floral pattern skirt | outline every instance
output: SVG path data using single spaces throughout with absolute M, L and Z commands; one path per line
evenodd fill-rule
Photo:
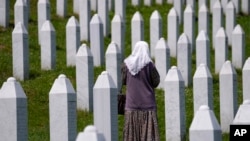
M 157 119 L 157 115 L 156 111 L 152 110 L 148 111 L 132 110 L 133 111 L 125 111 L 125 117 L 123 133 L 123 141 L 160 141 L 159 134 L 158 124 Z

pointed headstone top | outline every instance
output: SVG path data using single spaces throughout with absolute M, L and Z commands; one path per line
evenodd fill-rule
M 192 5 L 188 4 L 187 3 L 186 9 L 185 7 L 184 13 L 194 13 L 194 11 Z
M 233 34 L 244 34 L 244 32 L 242 28 L 239 24 L 237 24 L 234 29 L 233 32 Z
M 201 111 L 206 111 L 210 110 L 208 106 L 206 105 L 201 105 L 199 109 Z
M 113 41 L 109 44 L 109 45 L 107 49 L 106 54 L 114 54 L 121 53 L 120 49 L 119 49 L 117 44 Z
M 90 22 L 90 24 L 101 24 L 102 22 L 102 21 L 99 15 L 98 14 L 94 14 Z
M 55 80 L 53 85 L 49 93 L 52 94 L 64 94 L 66 93 L 71 94 L 75 94 L 75 91 L 70 81 L 64 74 L 60 74 L 56 80 Z
M 13 32 L 14 33 L 22 33 L 27 34 L 27 31 L 25 27 L 22 22 L 18 22 L 15 26 Z
M 143 21 L 143 19 L 139 11 L 135 11 L 137 12 L 133 15 L 132 20 L 133 21 Z
M 98 77 L 94 86 L 94 89 L 105 88 L 116 88 L 115 84 L 112 78 L 107 71 L 103 71 Z
M 22 87 L 21 86 L 19 82 L 18 83 L 14 77 L 9 77 L 11 78 L 8 78 L 6 82 L 4 82 L 0 91 L 0 97 L 3 98 L 26 98 L 26 96 L 24 92 Z
M 205 32 L 207 31 L 201 30 L 198 35 L 197 40 L 202 41 L 206 40 L 207 42 L 209 40 L 208 37 L 207 33 Z
M 74 16 L 71 16 L 69 20 L 68 21 L 66 26 L 69 27 L 73 26 L 74 27 L 79 26 L 79 24 L 77 20 Z
M 178 43 L 179 44 L 188 44 L 189 42 L 187 35 L 184 33 L 183 32 L 179 38 Z
M 55 31 L 54 27 L 53 26 L 49 20 L 46 20 L 43 24 L 41 30 L 42 31 Z
M 244 100 L 243 105 L 250 105 L 250 100 Z
M 79 48 L 77 52 L 77 55 L 75 56 L 93 56 L 91 51 L 87 45 L 86 44 L 82 44 Z
M 208 12 L 208 9 L 206 5 L 205 4 L 201 4 L 203 5 L 199 8 L 199 12 Z
M 231 62 L 231 60 L 230 62 L 229 60 L 225 62 L 222 67 L 220 73 L 220 74 L 224 75 L 222 74 L 236 74 L 236 72 Z
M 215 9 L 219 8 L 217 9 L 222 8 L 222 6 L 220 0 L 218 0 L 214 3 L 213 8 L 217 8 Z
M 245 62 L 243 69 L 244 70 L 250 70 L 250 58 L 249 56 Z
M 162 49 L 169 48 L 166 41 L 162 36 L 158 41 L 155 48 L 158 49 Z
M 235 9 L 234 3 L 231 1 L 229 1 L 226 7 L 228 9 Z
M 184 83 L 184 80 L 179 69 L 175 66 L 172 66 L 171 69 L 170 68 L 166 76 L 165 81 L 183 81 Z
M 168 16 L 177 16 L 177 12 L 174 7 L 170 9 Z
M 150 19 L 161 19 L 162 18 L 159 12 L 157 11 L 159 10 L 154 10 L 154 11 L 151 15 Z
M 222 26 L 217 32 L 216 35 L 216 37 L 227 37 L 225 30 Z
M 113 17 L 112 22 L 122 22 L 123 21 L 122 17 L 118 14 L 117 14 Z
M 194 78 L 205 78 L 203 77 L 209 78 L 207 77 L 212 78 L 212 76 L 207 66 L 208 65 L 202 64 L 200 64 L 197 69 L 194 75 Z
M 97 131 L 96 127 L 92 125 L 87 126 L 84 130 L 84 132 L 87 132 L 96 133 Z

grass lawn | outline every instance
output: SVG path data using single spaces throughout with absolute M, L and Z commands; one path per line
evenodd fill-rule
M 73 14 L 73 0 L 68 0 L 68 13 L 66 18 L 61 18 L 56 15 L 56 0 L 50 0 L 51 14 L 51 21 L 56 31 L 57 54 L 56 63 L 56 69 L 49 71 L 41 71 L 40 54 L 40 47 L 38 43 L 37 26 L 38 26 L 37 19 L 37 4 L 38 0 L 31 0 L 31 9 L 28 30 L 29 35 L 30 79 L 25 81 L 20 82 L 28 98 L 28 139 L 31 141 L 49 141 L 49 109 L 48 105 L 49 101 L 49 92 L 56 78 L 61 74 L 65 74 L 70 80 L 76 89 L 75 67 L 66 67 L 66 40 L 65 38 L 66 24 L 69 18 L 73 15 L 78 18 L 78 15 Z M 172 5 L 165 4 L 161 5 L 154 5 L 150 7 L 145 6 L 137 7 L 132 7 L 129 1 L 126 11 L 126 17 L 125 56 L 129 55 L 131 49 L 130 22 L 134 13 L 139 10 L 144 20 L 145 32 L 145 40 L 149 42 L 149 18 L 154 10 L 158 10 L 162 17 L 163 23 L 163 37 L 167 40 L 167 16 Z M 2 85 L 8 78 L 12 76 L 12 32 L 14 28 L 14 1 L 11 0 L 10 25 L 7 29 L 0 27 L 0 84 Z M 161 140 L 165 140 L 165 125 L 164 102 L 164 91 L 157 88 L 156 92 L 158 111 L 158 115 Z M 214 111 L 217 118 L 219 121 L 219 78 L 217 74 L 214 74 L 214 51 L 211 49 L 211 65 L 212 67 L 211 72 L 213 76 Z M 185 89 L 186 97 L 186 129 L 187 133 L 186 140 L 188 140 L 188 130 L 193 118 L 193 103 L 192 86 Z M 237 18 L 237 23 L 241 25 L 246 35 L 246 59 L 250 54 L 250 16 L 239 15 Z M 83 130 L 88 125 L 93 124 L 93 114 L 85 111 L 78 111 L 77 124 L 78 132 Z M 242 85 L 241 70 L 237 70 L 239 105 L 242 101 Z M 119 138 L 121 139 L 122 135 L 123 121 L 123 116 L 119 116 Z M 95 79 L 105 68 L 105 66 L 95 68 Z M 194 75 L 195 69 L 195 57 L 193 54 L 192 59 L 192 66 L 193 64 L 192 72 Z M 105 47 L 107 47 L 111 40 L 108 36 L 105 40 Z M 176 58 L 171 58 L 171 66 L 176 64 Z M 223 136 L 223 140 L 228 141 L 229 137 L 227 134 Z M 110 21 L 113 17 L 115 12 L 110 12 Z M 229 60 L 231 60 L 231 55 L 229 55 Z M 232 53 L 230 49 L 229 54 Z M 93 15 L 96 12 L 92 12 Z M 211 34 L 209 38 L 211 39 Z

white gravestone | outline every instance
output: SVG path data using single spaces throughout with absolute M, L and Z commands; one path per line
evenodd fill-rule
M 180 71 L 184 80 L 185 84 L 186 88 L 187 87 L 192 83 L 191 72 L 191 66 L 192 68 L 191 59 L 191 53 L 190 44 L 188 38 L 184 32 L 179 38 L 177 47 L 178 45 L 177 62 L 178 68 Z
M 5 28 L 9 26 L 10 12 L 10 0 L 0 0 L 1 5 L 0 6 L 0 12 L 2 15 L 0 17 L 0 26 L 6 27 Z
M 144 0 L 144 5 L 147 6 L 151 6 L 152 4 L 152 0 Z
M 155 48 L 158 41 L 162 36 L 162 18 L 160 14 L 156 9 L 151 15 L 150 20 L 150 51 L 151 57 L 155 58 Z
M 104 37 L 107 37 L 110 33 L 110 22 L 109 15 L 108 4 L 108 0 L 97 0 L 98 4 L 98 11 L 97 9 L 98 15 L 99 15 L 101 20 L 103 24 L 103 33 Z
M 244 65 L 245 57 L 245 45 L 246 47 L 245 38 L 245 34 L 241 26 L 239 24 L 237 25 L 236 25 L 232 33 L 232 62 L 235 68 L 238 69 L 242 69 L 243 65 Z
M 186 129 L 185 102 L 185 90 L 184 81 L 180 72 L 177 68 L 178 67 L 173 66 L 168 72 L 165 78 L 165 86 L 164 90 L 165 96 L 165 126 L 166 140 L 171 141 L 183 141 L 186 133 Z
M 230 0 L 221 0 L 221 3 L 223 8 L 223 12 L 226 13 L 226 9 L 227 5 Z
M 111 40 L 115 42 L 118 46 L 119 50 L 120 48 L 121 54 L 121 58 L 123 61 L 124 55 L 125 39 L 125 24 L 121 16 L 119 15 L 115 15 L 113 19 L 112 20 L 111 25 L 112 23 L 111 27 L 112 25 L 111 32 Z
M 208 0 L 198 0 L 199 8 L 203 5 L 205 4 L 207 8 L 208 6 Z
M 49 93 L 49 108 L 50 128 L 50 141 L 75 141 L 77 134 L 77 123 L 76 98 L 76 94 L 74 89 L 69 79 L 63 74 L 62 74 L 58 76 L 58 77 L 54 82 L 52 87 Z
M 221 27 L 216 34 L 215 41 L 215 73 L 217 73 L 217 75 L 220 71 L 222 66 L 227 59 L 228 57 L 228 42 L 226 33 L 223 27 Z
M 206 5 L 204 4 L 199 8 L 198 25 L 198 33 L 203 30 L 209 35 L 210 33 L 209 26 L 210 28 L 210 19 L 209 15 L 210 17 L 209 13 L 210 14 Z
M 99 132 L 96 128 L 96 127 L 92 125 L 88 125 L 90 126 L 85 127 L 84 131 L 79 133 L 76 139 L 76 141 L 105 141 L 103 135 L 100 133 Z
M 173 4 L 175 9 L 178 16 L 178 20 L 179 24 L 182 24 L 183 20 L 183 10 L 182 5 L 183 7 L 182 2 L 182 0 L 174 0 Z
M 56 33 L 54 28 L 50 21 L 46 20 L 48 21 L 45 21 L 41 28 L 41 40 L 40 45 L 41 43 L 41 66 L 42 70 L 50 70 L 55 68 L 56 64 Z
M 124 22 L 125 22 L 126 18 L 126 10 L 127 0 L 115 0 L 115 15 L 120 15 Z
M 249 111 L 250 107 L 250 100 L 248 99 L 249 100 L 244 100 L 242 104 L 240 106 L 233 121 L 233 124 L 237 124 L 250 125 L 250 109 Z
M 168 5 L 169 4 L 173 4 L 173 1 L 175 0 L 167 0 Z
M 220 2 L 220 0 L 210 0 L 209 4 L 210 2 L 210 11 L 211 15 L 213 12 L 213 8 L 215 3 L 218 1 Z
M 134 45 L 137 43 L 135 42 L 142 41 L 144 40 L 144 22 L 143 18 L 138 10 L 133 16 L 131 20 L 131 42 L 132 49 L 133 51 Z
M 80 8 L 79 11 L 79 21 L 80 25 L 81 41 L 86 40 L 84 41 L 89 41 L 90 31 L 90 16 L 91 12 L 90 7 L 90 0 L 80 0 L 79 3 Z
M 116 0 L 108 0 L 108 9 L 109 11 L 113 11 L 114 9 L 114 1 Z
M 164 3 L 162 2 L 165 0 L 156 0 L 155 3 L 160 5 Z
M 22 87 L 19 82 L 18 83 L 14 77 L 10 77 L 6 82 L 4 82 L 0 91 L 0 127 L 1 131 L 0 138 L 1 141 L 28 141 L 28 113 L 27 98 Z
M 82 44 L 80 48 L 78 50 L 76 57 L 76 83 L 77 89 L 76 87 L 77 93 L 77 108 L 82 110 L 93 111 L 93 94 L 94 76 L 94 71 L 93 56 L 89 48 L 86 44 Z
M 194 13 L 196 13 L 196 6 L 197 8 L 196 4 L 196 0 L 186 0 L 186 7 L 188 5 L 192 6 Z
M 27 31 L 24 26 L 20 21 L 19 23 L 17 23 L 12 33 L 12 53 L 13 71 L 13 76 L 18 79 L 21 80 L 27 80 L 29 77 L 29 39 Z
M 38 15 L 37 13 L 38 21 L 38 39 L 40 45 L 41 32 L 40 34 L 41 28 L 42 26 L 45 21 L 50 20 L 50 5 L 49 0 L 39 0 L 37 4 L 37 11 Z
M 227 5 L 226 9 L 225 24 L 226 31 L 228 38 L 228 45 L 231 46 L 232 44 L 232 33 L 236 24 L 236 10 L 234 5 L 232 1 L 230 1 Z
M 131 4 L 134 6 L 140 6 L 142 2 L 142 0 L 131 0 Z
M 160 88 L 164 89 L 164 85 L 165 79 L 167 73 L 170 68 L 170 50 L 168 46 L 167 42 L 163 37 L 159 39 L 156 45 L 155 50 L 155 65 L 159 73 L 160 77 L 160 85 L 159 83 L 158 88 Z
M 91 2 L 90 6 L 91 4 L 91 10 L 96 11 L 97 11 L 98 3 L 97 5 L 97 0 L 93 0 L 89 1 Z
M 103 25 L 101 20 L 98 14 L 95 14 L 92 18 L 90 22 L 90 45 L 91 51 L 93 55 L 94 62 L 94 66 L 99 66 L 104 65 L 104 44 L 103 29 Z
M 237 14 L 239 14 L 240 8 L 240 0 L 236 0 L 231 0 L 233 3 L 235 7 L 236 13 Z M 241 1 L 245 1 L 243 0 L 241 0 Z
M 187 35 L 190 42 L 191 49 L 191 53 L 195 51 L 195 39 L 194 35 L 195 33 L 195 29 L 194 25 L 195 27 L 194 11 L 191 5 L 187 5 L 184 11 L 184 33 Z
M 248 15 L 250 14 L 250 1 L 248 0 L 242 0 L 241 3 L 241 10 L 243 14 Z
M 66 27 L 66 50 L 67 54 L 66 56 L 67 66 L 75 66 L 75 57 L 78 49 L 80 45 L 80 28 L 79 24 L 77 20 L 73 15 L 68 21 Z
M 113 80 L 107 71 L 103 71 L 98 77 L 96 81 L 93 89 L 94 91 L 94 126 L 103 134 L 106 141 L 117 141 L 118 139 L 118 119 L 117 112 L 118 114 L 117 107 L 117 95 L 118 91 L 116 86 L 115 85 Z
M 221 128 L 219 124 L 213 111 L 212 109 L 211 111 L 207 105 L 202 105 L 196 113 L 192 121 L 191 125 L 189 129 L 189 141 L 222 141 L 222 133 Z
M 79 14 L 80 5 L 79 4 L 80 0 L 73 0 L 73 11 L 75 14 Z
M 233 66 L 230 61 L 226 61 L 223 65 L 220 72 L 219 77 L 219 82 L 220 100 L 220 121 L 223 134 L 224 133 L 229 133 L 229 126 L 233 121 L 234 118 L 237 111 L 238 106 L 237 85 L 237 75 L 235 70 Z
M 19 22 L 23 23 L 23 24 L 28 31 L 28 11 L 26 2 L 23 0 L 16 0 L 14 7 L 14 17 L 15 25 Z
M 173 8 L 169 11 L 168 16 L 168 23 L 167 30 L 168 28 L 167 33 L 168 31 L 167 36 L 167 40 L 169 45 L 170 51 L 171 58 L 172 57 L 177 57 L 177 41 L 179 37 L 179 33 L 178 16 L 176 10 Z
M 59 16 L 64 18 L 65 16 L 66 18 L 67 12 L 67 0 L 56 0 L 56 14 Z
M 197 110 L 198 112 L 199 107 L 202 105 L 208 105 L 209 107 L 209 109 L 213 110 L 213 79 L 208 67 L 204 64 L 200 64 L 198 68 L 197 68 L 193 77 L 193 86 L 194 110 L 194 115 Z
M 242 71 L 242 81 L 243 85 L 242 83 L 243 95 L 243 100 L 245 100 L 250 99 L 250 92 L 249 94 L 250 90 L 250 86 L 249 88 L 250 80 L 250 57 L 248 57 L 244 64 Z
M 203 31 L 200 31 L 196 40 L 196 68 L 201 64 L 205 64 L 209 69 L 211 68 L 210 65 L 210 41 L 206 32 L 202 30 Z
M 221 28 L 224 21 L 223 9 L 221 4 L 220 1 L 221 0 L 217 0 L 214 4 L 213 8 L 212 19 L 212 33 L 213 31 L 212 35 L 213 45 L 213 50 L 215 47 L 215 39 L 217 31 Z

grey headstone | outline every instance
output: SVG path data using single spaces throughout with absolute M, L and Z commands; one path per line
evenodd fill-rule
M 134 47 L 134 46 L 136 43 L 136 42 L 144 40 L 144 22 L 143 18 L 138 10 L 133 16 L 131 22 L 131 35 L 132 33 L 131 38 L 132 38 L 131 41 L 132 45 L 131 45 L 132 47 L 132 51 Z
M 99 15 L 101 20 L 103 24 L 103 33 L 104 37 L 108 36 L 110 33 L 110 22 L 109 15 L 108 4 L 108 0 L 97 0 L 98 2 L 98 11 L 97 9 L 98 15 Z
M 23 24 L 27 30 L 28 28 L 28 14 L 26 2 L 23 0 L 16 0 L 14 7 L 14 14 L 15 24 L 17 24 L 19 22 L 23 23 Z
M 27 98 L 25 93 L 24 92 L 22 87 L 19 82 L 17 82 L 15 78 L 11 77 L 5 82 L 4 82 L 0 91 L 0 127 L 1 131 L 0 138 L 3 141 L 28 141 L 28 113 Z
M 40 43 L 41 37 L 40 33 L 41 35 L 40 31 L 41 33 L 41 28 L 44 22 L 48 20 L 50 20 L 50 5 L 49 0 L 39 0 L 37 4 L 38 21 L 38 35 L 39 45 Z
M 136 6 L 140 6 L 142 2 L 142 0 L 131 0 L 131 5 Z
M 80 0 L 73 0 L 73 11 L 75 14 L 79 14 L 80 5 L 79 4 Z
M 179 37 L 179 33 L 178 16 L 176 10 L 173 8 L 172 7 L 168 14 L 168 22 L 167 26 L 168 24 L 167 30 L 168 28 L 167 33 L 168 31 L 167 36 L 168 44 L 170 48 L 170 53 L 171 57 L 176 57 L 177 55 L 177 41 Z
M 144 0 L 144 5 L 147 6 L 151 6 L 152 4 L 152 0 Z
M 75 57 L 78 49 L 80 45 L 80 28 L 79 24 L 77 20 L 73 15 L 68 21 L 66 27 L 66 51 L 67 53 L 66 58 L 67 66 L 75 66 Z
M 177 68 L 178 67 L 173 66 L 168 72 L 165 78 L 165 87 L 164 91 L 165 95 L 165 126 L 166 140 L 171 141 L 183 141 L 186 133 L 186 129 L 185 102 L 184 80 L 183 79 L 181 73 Z
M 222 131 L 224 133 L 229 133 L 229 126 L 233 121 L 235 115 L 237 111 L 238 105 L 237 98 L 238 100 L 237 91 L 237 75 L 235 70 L 233 66 L 230 61 L 226 61 L 223 65 L 220 72 L 219 76 L 219 80 L 220 98 L 220 119 Z
M 16 79 L 23 80 L 27 80 L 29 77 L 29 39 L 27 31 L 24 26 L 21 22 L 20 22 L 16 24 L 14 29 L 12 33 L 12 53 L 13 71 L 13 75 Z
M 183 20 L 183 10 L 182 5 L 183 7 L 182 2 L 182 0 L 174 0 L 173 3 L 175 9 L 178 16 L 178 20 L 179 24 L 182 24 Z
M 198 0 L 199 8 L 201 8 L 201 6 L 205 4 L 207 8 L 208 6 L 208 0 Z
M 242 0 L 241 3 L 241 10 L 243 14 L 248 15 L 250 14 L 250 1 L 248 0 Z
M 239 14 L 240 8 L 240 0 L 236 0 L 231 0 L 233 3 L 235 7 L 236 14 Z M 241 1 L 245 1 L 243 0 L 241 0 Z
M 195 36 L 194 38 L 195 30 L 194 11 L 191 5 L 187 5 L 184 12 L 184 33 L 187 35 L 190 42 L 191 50 L 191 54 L 195 49 Z
M 204 4 L 199 8 L 198 25 L 198 33 L 203 30 L 209 35 L 210 33 L 209 26 L 210 28 L 210 19 L 209 14 L 210 14 L 206 5 Z
M 219 74 L 218 73 L 220 72 L 221 68 L 224 63 L 228 58 L 228 42 L 226 33 L 223 27 L 221 27 L 216 34 L 215 41 L 215 73 Z
M 196 0 L 186 0 L 186 5 L 191 5 L 193 9 L 194 13 L 196 13 L 196 6 L 197 8 L 196 4 Z
M 91 10 L 96 11 L 97 11 L 98 3 L 97 5 L 97 0 L 91 0 L 91 5 L 90 3 L 91 7 Z
M 151 57 L 155 58 L 155 48 L 158 41 L 162 36 L 162 18 L 160 14 L 156 9 L 151 15 L 150 20 L 150 51 Z
M 103 71 L 98 77 L 95 83 L 94 88 L 94 125 L 104 136 L 106 141 L 117 141 L 118 139 L 118 119 L 117 112 L 118 114 L 117 107 L 117 95 L 118 91 L 116 86 L 115 85 L 113 80 L 107 71 Z
M 206 32 L 202 30 L 203 31 L 200 31 L 196 40 L 196 67 L 197 67 L 201 64 L 205 64 L 209 69 L 211 68 L 210 65 L 210 41 Z
M 76 94 L 74 89 L 69 79 L 63 74 L 62 74 L 58 76 L 58 77 L 54 82 L 52 87 L 49 93 L 49 109 L 50 129 L 50 141 L 75 141 L 77 134 L 77 119 L 76 98 Z
M 93 55 L 94 62 L 94 66 L 99 66 L 104 65 L 104 44 L 103 29 L 103 25 L 101 20 L 98 14 L 95 14 L 92 18 L 90 22 L 90 45 L 91 51 Z
M 111 25 L 112 23 L 111 27 L 112 25 L 111 32 L 111 40 L 115 42 L 118 46 L 119 50 L 120 48 L 121 53 L 121 57 L 122 61 L 124 57 L 124 53 L 125 39 L 125 24 L 121 16 L 119 15 L 115 15 L 113 19 L 112 20 Z
M 194 75 L 193 80 L 193 85 L 194 109 L 194 114 L 198 111 L 199 107 L 203 105 L 208 105 L 211 110 L 213 110 L 213 79 L 208 67 L 204 64 L 200 64 L 197 68 Z
M 215 3 L 218 1 L 221 2 L 218 0 L 210 0 L 209 4 L 210 2 L 210 11 L 211 15 L 213 12 L 213 8 Z
M 232 63 L 236 69 L 242 69 L 243 65 L 244 65 L 245 57 L 245 34 L 241 26 L 238 23 L 234 29 L 232 33 Z
M 127 0 L 115 0 L 115 15 L 120 15 L 124 22 L 125 22 L 126 18 L 126 10 Z
M 185 84 L 186 88 L 187 87 L 192 83 L 191 72 L 191 67 L 192 69 L 191 62 L 191 53 L 190 44 L 187 36 L 184 32 L 179 38 L 177 47 L 178 45 L 177 62 L 178 68 L 180 71 L 184 80 Z
M 10 12 L 10 0 L 0 0 L 1 5 L 0 6 L 0 12 L 2 15 L 0 17 L 0 26 L 7 27 L 9 26 Z
M 227 5 L 226 10 L 226 14 L 225 19 L 226 17 L 225 24 L 226 31 L 228 38 L 228 45 L 231 46 L 232 44 L 232 33 L 236 24 L 236 10 L 234 5 L 232 1 L 230 1 Z
M 56 14 L 59 16 L 64 18 L 65 16 L 66 18 L 67 12 L 67 0 L 56 0 Z
M 226 13 L 226 9 L 227 5 L 230 0 L 221 0 L 221 3 L 223 8 L 223 12 Z
M 56 33 L 54 28 L 51 22 L 47 20 L 48 21 L 45 21 L 41 28 L 41 43 L 40 41 L 41 47 L 41 66 L 42 70 L 50 70 L 55 68 L 56 64 Z
M 82 110 L 93 111 L 93 94 L 94 76 L 94 71 L 93 56 L 89 48 L 86 44 L 82 44 L 80 48 L 78 50 L 76 57 L 76 83 L 77 89 L 76 87 L 77 93 L 77 108 Z
M 213 111 L 212 109 L 211 111 L 207 105 L 202 105 L 196 113 L 192 121 L 191 125 L 189 129 L 189 141 L 222 141 L 222 133 L 221 128 L 217 120 Z
M 106 62 L 105 67 L 106 65 L 106 71 L 109 72 L 109 73 L 113 80 L 115 85 L 119 91 L 121 88 L 121 65 L 122 61 L 121 56 L 121 52 L 119 48 L 115 42 L 111 42 L 108 47 L 106 51 L 105 58 Z
M 221 28 L 224 21 L 223 9 L 221 4 L 220 1 L 221 0 L 216 0 L 215 4 L 214 2 L 212 17 L 212 28 L 213 34 L 212 33 L 213 46 L 213 50 L 215 47 L 215 38 L 218 30 Z
M 247 58 L 247 59 L 244 64 L 244 66 L 242 70 L 242 84 L 243 96 L 243 100 L 245 100 L 250 99 L 250 92 L 249 94 L 250 90 L 250 86 L 249 88 L 250 80 L 250 58 Z
M 244 100 L 244 101 L 240 106 L 233 121 L 233 124 L 239 124 L 237 125 L 241 124 L 246 125 L 250 125 L 250 109 L 249 111 L 250 107 L 250 100 L 248 99 L 249 100 Z
M 79 133 L 76 139 L 76 141 L 105 141 L 104 138 L 104 136 L 100 133 L 98 131 L 95 126 L 91 125 L 90 125 L 86 127 L 85 127 L 84 131 Z
M 89 41 L 90 31 L 90 16 L 91 12 L 90 7 L 90 0 L 80 0 L 79 3 L 80 8 L 79 9 L 79 19 L 80 25 L 81 41 L 86 40 L 84 41 Z
M 164 38 L 160 38 L 157 43 L 155 49 L 155 65 L 159 73 L 160 77 L 160 85 L 159 83 L 158 88 L 162 88 L 162 89 L 164 88 L 164 84 L 165 78 L 167 73 L 170 68 L 170 50 L 166 41 Z

